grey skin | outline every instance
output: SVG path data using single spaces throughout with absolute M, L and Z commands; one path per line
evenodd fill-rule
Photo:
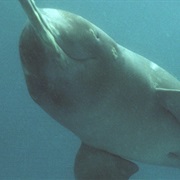
M 100 29 L 88 21 L 74 14 L 60 10 L 50 9 L 38 9 L 33 0 L 19 0 L 27 15 L 29 20 L 21 35 L 19 47 L 23 70 L 29 92 L 33 100 L 37 103 L 52 117 L 79 137 L 82 142 L 80 149 L 76 157 L 75 166 L 75 179 L 127 179 L 138 170 L 138 166 L 128 160 L 133 160 L 152 164 L 176 167 L 180 168 L 180 82 L 166 71 L 154 63 L 139 55 L 121 46 Z

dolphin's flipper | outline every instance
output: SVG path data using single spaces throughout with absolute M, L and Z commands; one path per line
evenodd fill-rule
M 135 164 L 118 156 L 109 153 L 92 147 L 86 145 L 82 143 L 82 144 L 77 154 L 75 161 L 75 167 L 74 167 L 76 179 L 81 180 L 87 179 L 99 180 L 101 179 L 106 180 L 106 179 L 110 180 L 114 180 L 118 179 L 124 180 L 128 179 L 131 175 L 138 171 L 138 166 Z
M 180 90 L 172 89 L 168 89 L 158 88 L 156 89 L 157 91 L 157 96 L 160 101 L 161 105 L 171 112 L 176 118 L 180 123 Z

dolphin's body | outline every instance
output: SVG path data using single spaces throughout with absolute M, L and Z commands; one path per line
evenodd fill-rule
M 50 115 L 64 126 L 69 129 L 81 139 L 82 143 L 81 147 L 77 155 L 75 165 L 75 175 L 77 179 L 93 178 L 101 179 L 105 178 L 110 179 L 126 179 L 136 172 L 138 168 L 135 164 L 128 160 L 132 160 L 161 165 L 180 167 L 180 82 L 166 71 L 154 63 L 139 55 L 119 45 L 105 33 L 100 29 L 88 21 L 79 16 L 64 11 L 52 9 L 38 9 L 33 0 L 19 0 L 19 1 L 27 14 L 30 21 L 26 26 L 21 36 L 20 43 L 20 55 L 28 89 L 33 100 L 37 103 Z

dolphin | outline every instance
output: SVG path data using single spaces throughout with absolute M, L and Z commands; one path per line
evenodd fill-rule
M 129 179 L 131 175 L 138 171 L 138 166 L 133 162 L 135 161 L 164 166 L 168 166 L 180 168 L 180 81 L 156 64 L 141 56 L 121 46 L 99 28 L 90 22 L 80 16 L 62 10 L 50 9 L 41 9 L 36 6 L 34 0 L 19 0 L 19 1 L 28 17 L 29 21 L 26 25 L 21 35 L 19 44 L 20 56 L 27 86 L 30 95 L 34 101 L 54 119 L 78 136 L 82 143 L 75 159 L 74 171 L 76 179 Z

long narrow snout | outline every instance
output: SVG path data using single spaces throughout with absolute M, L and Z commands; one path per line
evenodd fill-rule
M 46 21 L 45 16 L 43 18 L 43 15 L 40 10 L 36 5 L 34 1 L 35 0 L 19 0 L 19 1 L 28 17 L 29 20 L 36 33 L 43 43 L 44 43 L 52 50 L 56 53 L 60 55 L 61 54 L 61 50 L 56 42 L 54 37 L 52 33 L 51 32 L 49 25 Z

